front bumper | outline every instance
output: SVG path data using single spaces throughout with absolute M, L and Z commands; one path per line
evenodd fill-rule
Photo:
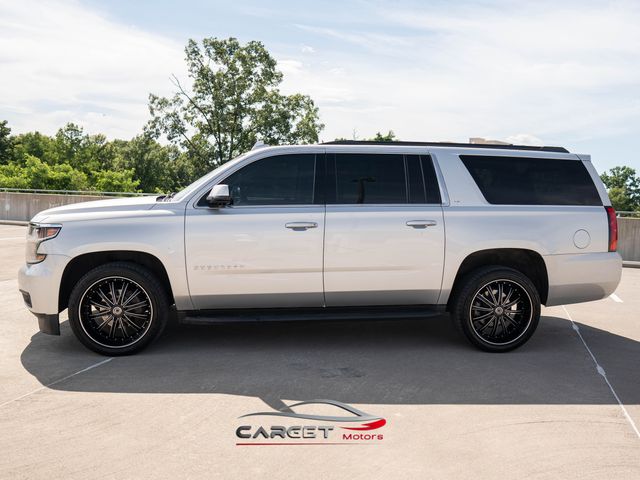
M 47 334 L 59 335 L 59 292 L 63 271 L 70 259 L 66 256 L 49 254 L 44 261 L 36 264 L 22 266 L 18 273 L 18 283 L 27 307 L 38 319 L 40 331 Z
M 52 335 L 60 335 L 59 314 L 40 314 L 34 313 L 38 320 L 39 331 L 45 334 Z

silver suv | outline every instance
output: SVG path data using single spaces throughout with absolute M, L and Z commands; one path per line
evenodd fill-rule
M 182 323 L 207 323 L 244 320 L 422 318 L 448 310 L 456 326 L 472 344 L 486 351 L 503 352 L 524 344 L 537 328 L 541 306 L 600 300 L 615 291 L 621 275 L 621 258 L 616 252 L 617 230 L 615 213 L 589 156 L 572 154 L 563 148 L 423 143 L 332 142 L 327 144 L 257 148 L 211 172 L 179 193 L 166 196 L 118 199 L 69 205 L 44 211 L 34 217 L 27 233 L 26 264 L 19 272 L 19 286 L 28 308 L 38 317 L 41 332 L 59 335 L 59 312 L 67 309 L 72 331 L 85 346 L 104 355 L 122 355 L 138 352 L 160 335 L 173 311 Z

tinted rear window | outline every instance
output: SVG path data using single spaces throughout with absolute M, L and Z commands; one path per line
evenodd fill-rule
M 461 159 L 479 187 L 486 200 L 492 204 L 529 205 L 602 205 L 600 197 L 590 176 L 582 162 L 578 160 L 566 160 L 543 158 L 461 155 Z
M 432 159 L 428 156 L 406 155 L 405 158 L 408 176 L 409 196 L 409 203 L 428 204 L 437 204 L 441 203 L 440 193 L 436 174 L 432 163 Z
M 335 154 L 336 187 L 336 204 L 398 204 L 407 203 L 407 189 L 404 159 L 403 155 L 383 154 Z

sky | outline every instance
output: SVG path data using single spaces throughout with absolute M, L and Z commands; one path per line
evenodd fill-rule
M 242 41 L 259 40 L 269 49 L 284 74 L 283 93 L 308 93 L 318 105 L 324 127 L 320 140 L 329 141 L 337 137 L 364 138 L 392 129 L 401 140 L 466 142 L 472 136 L 519 143 L 566 146 L 572 152 L 590 154 L 599 172 L 619 164 L 640 168 L 640 1 L 541 0 L 525 2 L 494 0 L 470 1 L 299 1 L 111 0 L 0 0 L 0 120 L 7 119 L 14 133 L 37 130 L 50 135 L 69 121 L 80 124 L 88 133 L 104 133 L 109 138 L 130 138 L 141 132 L 149 116 L 147 106 L 148 93 L 172 94 L 171 74 L 185 81 L 184 47 L 188 39 L 235 36 Z

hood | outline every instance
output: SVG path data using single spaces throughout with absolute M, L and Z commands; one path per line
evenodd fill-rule
M 81 220 L 95 218 L 120 216 L 126 212 L 137 212 L 149 210 L 157 204 L 156 200 L 157 196 L 150 196 L 130 197 L 75 203 L 52 208 L 42 211 L 35 216 L 31 221 L 38 222 L 50 222 L 66 220 Z

